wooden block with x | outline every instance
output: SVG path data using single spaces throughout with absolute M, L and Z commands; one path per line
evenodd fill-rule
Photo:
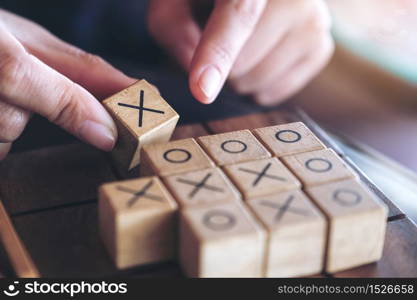
M 247 203 L 250 208 L 262 223 L 268 234 L 266 269 L 266 277 L 296 277 L 310 275 L 318 273 L 322 270 L 323 266 L 326 238 L 326 221 L 324 216 L 308 197 L 299 190 L 294 190 L 249 200 Z
M 168 188 L 178 202 L 180 206 L 184 207 L 209 204 L 208 205 L 237 200 L 240 199 L 240 195 L 220 169 L 214 168 L 185 173 L 166 177 L 164 180 Z
M 276 158 L 270 158 L 266 159 L 258 160 L 225 166 L 224 169 L 227 174 L 238 188 L 246 200 L 262 196 L 296 189 L 300 187 L 300 183 L 294 175 Z
M 99 215 L 100 231 L 107 247 L 118 268 L 125 268 L 136 265 L 171 259 L 175 252 L 176 217 L 177 205 L 158 177 L 142 177 L 142 178 L 105 184 L 99 188 Z
M 117 166 L 124 170 L 130 170 L 139 164 L 140 160 L 140 148 L 144 145 L 159 142 L 165 142 L 169 140 L 176 126 L 179 116 L 160 95 L 156 88 L 144 80 L 140 80 L 131 86 L 120 92 L 104 100 L 103 104 L 112 115 L 118 128 L 119 139 L 112 153 Z
M 182 268 L 189 277 L 261 277 L 262 273 L 265 249 L 265 232 L 241 201 L 232 201 L 210 206 L 189 207 L 180 211 L 179 255 Z

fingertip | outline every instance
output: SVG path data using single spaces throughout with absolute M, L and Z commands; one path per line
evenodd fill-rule
M 193 95 L 197 100 L 204 104 L 208 104 L 213 103 L 220 91 L 223 84 L 223 79 L 220 71 L 216 66 L 210 65 L 205 67 L 201 68 L 201 70 L 196 72 L 192 72 L 190 76 L 190 88 Z

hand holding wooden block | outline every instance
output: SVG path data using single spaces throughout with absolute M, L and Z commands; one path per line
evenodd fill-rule
M 139 164 L 140 158 L 140 148 L 144 145 L 159 142 L 165 142 L 169 140 L 176 126 L 179 116 L 160 95 L 156 88 L 144 80 L 140 80 L 126 89 L 104 100 L 103 104 L 114 118 L 118 129 L 119 138 L 113 151 L 112 155 L 118 166 L 125 170 L 130 170 Z
M 309 188 L 307 192 L 315 202 L 323 211 L 329 220 L 328 247 L 326 261 L 326 272 L 335 272 L 373 262 L 379 260 L 382 256 L 387 218 L 387 209 L 385 205 L 379 201 L 361 184 L 355 180 L 347 180 Z
M 325 218 L 318 208 L 299 190 L 276 194 L 247 201 L 248 205 L 252 210 L 267 230 L 268 235 L 266 269 L 265 277 L 297 277 L 315 274 L 322 271 L 325 251 L 327 228 Z
M 99 187 L 99 220 L 102 237 L 115 263 L 118 268 L 125 268 L 137 265 L 173 259 L 175 255 L 176 235 L 176 215 L 177 205 L 168 192 L 157 177 L 147 177 L 138 179 L 109 183 Z

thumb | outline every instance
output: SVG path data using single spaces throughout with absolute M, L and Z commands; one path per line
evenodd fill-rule
M 114 122 L 102 105 L 85 89 L 48 66 L 35 57 L 27 53 L 21 45 L 5 31 L 0 36 L 0 46 L 7 51 L 0 51 L 0 59 L 2 63 L 0 67 L 0 97 L 5 102 L 42 115 L 84 141 L 89 143 L 103 150 L 112 150 L 117 137 L 117 132 Z

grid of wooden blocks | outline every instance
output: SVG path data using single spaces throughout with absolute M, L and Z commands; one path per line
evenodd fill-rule
M 178 116 L 157 93 L 154 87 L 143 81 L 105 101 L 121 126 L 122 140 L 120 147 L 116 148 L 116 159 L 129 169 L 141 160 L 141 178 L 105 184 L 99 189 L 99 208 L 100 230 L 106 245 L 118 268 L 125 268 L 157 262 L 177 259 L 186 275 L 193 277 L 291 277 L 312 275 L 325 271 L 331 273 L 376 261 L 381 258 L 384 241 L 387 209 L 360 181 L 357 176 L 332 149 L 328 149 L 304 124 L 299 122 L 269 127 L 166 142 L 174 129 Z M 146 108 L 143 100 L 146 95 L 152 99 Z M 116 103 L 129 103 L 128 107 Z

